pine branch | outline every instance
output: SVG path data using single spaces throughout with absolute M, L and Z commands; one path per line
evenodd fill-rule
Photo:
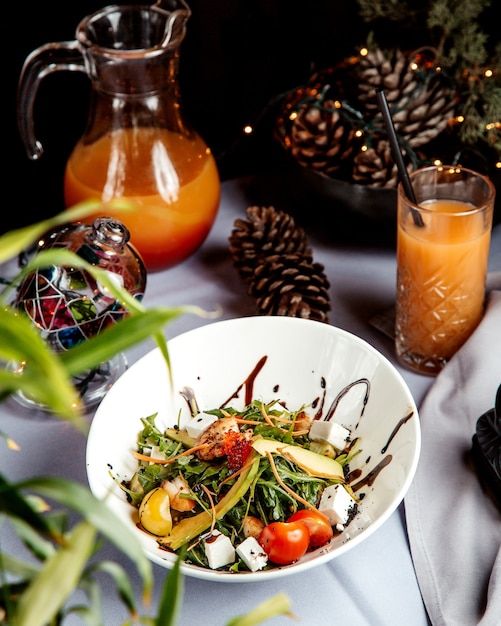
M 368 23 L 381 19 L 388 20 L 394 22 L 399 22 L 407 18 L 413 12 L 407 2 L 403 2 L 400 0 L 357 0 L 360 8 L 359 13 L 362 19 Z
M 374 31 L 370 36 L 373 42 L 378 43 L 378 32 L 384 22 L 392 22 L 391 34 L 398 33 L 399 41 L 393 41 L 395 48 L 405 49 L 408 40 L 420 39 L 419 47 L 435 49 L 435 64 L 441 67 L 451 78 L 455 86 L 458 99 L 457 115 L 464 116 L 464 122 L 457 127 L 459 140 L 470 147 L 483 142 L 501 157 L 501 131 L 499 126 L 501 118 L 501 43 L 482 30 L 480 17 L 491 5 L 491 0 L 428 0 L 424 6 L 422 0 L 408 0 L 404 3 L 397 0 L 357 0 L 360 15 L 364 21 L 373 25 Z M 422 20 L 424 11 L 427 19 Z

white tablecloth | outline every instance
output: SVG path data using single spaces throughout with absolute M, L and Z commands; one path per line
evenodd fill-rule
M 262 583 L 245 584 L 215 583 L 185 577 L 185 595 L 179 626 L 223 626 L 230 617 L 243 613 L 280 591 L 285 591 L 292 600 L 294 613 L 302 626 L 333 625 L 345 624 L 361 626 L 424 626 L 429 623 L 421 597 L 412 562 L 406 530 L 403 504 L 379 530 L 357 547 L 327 564 L 304 573 Z M 188 260 L 172 270 L 150 274 L 144 301 L 146 305 L 164 304 L 168 305 L 195 304 L 209 310 L 219 306 L 223 308 L 222 319 L 255 314 L 255 304 L 232 265 L 228 249 L 228 239 L 236 217 L 244 218 L 246 207 L 257 202 L 252 195 L 252 185 L 232 181 L 224 183 L 220 212 L 213 230 L 200 250 Z M 371 317 L 392 305 L 395 294 L 395 251 L 387 248 L 333 244 L 325 237 L 320 241 L 310 237 L 315 261 L 322 263 L 331 284 L 330 292 L 332 307 L 330 322 L 367 340 L 395 363 L 393 342 L 369 323 Z M 41 419 L 9 403 L 0 406 L 0 427 L 22 447 L 20 453 L 0 446 L 0 470 L 13 480 L 34 475 L 61 475 L 87 484 L 85 466 L 85 439 L 68 425 L 52 419 Z M 107 580 L 103 579 L 106 626 L 120 625 L 128 617 Z M 434 380 L 399 368 L 419 406 Z M 166 328 L 166 335 L 170 337 L 211 321 L 193 316 L 183 316 Z M 501 228 L 497 226 L 491 252 L 491 270 L 501 270 Z M 130 364 L 154 347 L 152 343 L 147 343 L 127 353 Z M 166 572 L 155 564 L 155 600 L 159 595 Z M 106 555 L 125 564 L 135 580 L 134 567 L 109 546 Z M 2 548 L 15 549 L 13 538 L 2 528 Z M 277 626 L 291 626 L 294 622 L 282 616 L 269 622 Z
M 487 491 L 482 488 L 470 454 L 472 439 L 478 418 L 493 407 L 497 390 L 501 383 L 501 289 L 490 293 L 484 319 L 471 337 L 440 373 L 423 403 L 420 415 L 422 427 L 422 451 L 415 478 L 405 499 L 406 513 L 412 556 L 426 606 L 435 626 L 468 626 L 479 623 L 483 626 L 499 626 L 501 622 L 501 511 Z

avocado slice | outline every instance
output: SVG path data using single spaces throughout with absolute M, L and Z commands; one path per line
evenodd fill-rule
M 259 458 L 252 453 L 249 466 L 240 475 L 237 480 L 225 496 L 216 504 L 214 513 L 211 511 L 204 511 L 192 517 L 186 518 L 174 526 L 170 534 L 160 538 L 157 541 L 160 546 L 175 551 L 211 526 L 214 514 L 217 519 L 221 518 L 246 494 L 258 472 L 259 464 Z
M 253 441 L 252 446 L 258 453 L 264 456 L 268 452 L 281 455 L 293 462 L 304 471 L 312 476 L 331 479 L 335 480 L 344 481 L 344 476 L 343 467 L 333 458 L 293 444 L 286 444 L 276 440 L 259 437 Z
M 167 428 L 165 431 L 165 435 L 171 439 L 180 443 L 187 449 L 194 447 L 196 443 L 196 439 L 192 438 L 185 429 Z
M 274 453 L 279 453 L 282 448 L 287 445 L 283 442 L 274 439 L 270 439 L 263 437 L 259 436 L 253 440 L 252 445 L 253 449 L 261 455 L 265 456 L 267 452 Z
M 286 445 L 280 449 L 279 453 L 293 462 L 307 473 L 312 476 L 342 481 L 344 481 L 344 475 L 343 468 L 336 460 L 329 457 L 307 449 L 294 445 Z

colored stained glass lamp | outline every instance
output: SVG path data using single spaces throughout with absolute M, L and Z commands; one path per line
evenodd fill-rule
M 20 285 L 16 299 L 16 306 L 27 315 L 53 350 L 57 352 L 70 349 L 89 339 L 124 317 L 126 310 L 116 298 L 88 272 L 78 268 L 54 265 L 35 270 Z M 81 223 L 66 225 L 47 234 L 38 244 L 36 253 L 51 248 L 69 249 L 89 263 L 106 271 L 114 281 L 136 298 L 142 299 L 146 285 L 146 270 L 141 256 L 129 242 L 129 230 L 115 218 L 99 217 L 90 225 Z M 81 395 L 87 409 L 92 409 L 99 403 L 109 388 L 128 367 L 125 355 L 119 354 L 112 359 L 74 379 L 74 383 Z M 25 406 L 41 408 L 24 395 L 17 394 L 16 399 Z

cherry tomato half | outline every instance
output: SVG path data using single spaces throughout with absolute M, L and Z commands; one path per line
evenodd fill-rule
M 258 537 L 258 541 L 270 560 L 276 564 L 284 565 L 293 563 L 303 556 L 309 547 L 310 539 L 309 531 L 304 523 L 294 522 L 274 522 L 265 526 Z
M 301 522 L 307 527 L 310 535 L 309 547 L 319 547 L 325 545 L 333 536 L 333 530 L 327 517 L 319 511 L 308 509 L 302 509 L 297 511 L 289 517 L 288 522 Z

